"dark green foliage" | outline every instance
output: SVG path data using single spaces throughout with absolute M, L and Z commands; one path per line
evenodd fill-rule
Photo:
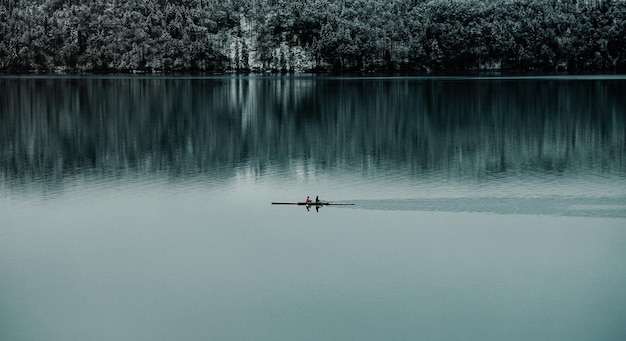
M 557 70 L 626 70 L 626 2 L 622 0 L 592 2 L 589 6 L 576 1 L 532 0 L 443 0 L 421 1 L 387 0 L 152 0 L 129 1 L 109 0 L 82 1 L 54 0 L 26 1 L 2 0 L 0 4 L 0 70 L 11 71 L 129 71 L 238 70 L 261 69 L 292 70 L 303 54 L 311 59 L 310 69 L 363 70 L 463 71 L 480 69 Z

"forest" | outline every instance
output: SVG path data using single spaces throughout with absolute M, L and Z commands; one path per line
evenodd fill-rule
M 481 70 L 594 71 L 626 72 L 626 1 L 620 0 L 267 0 L 0 0 L 0 73 L 32 72 L 293 72 L 344 71 L 459 72 Z

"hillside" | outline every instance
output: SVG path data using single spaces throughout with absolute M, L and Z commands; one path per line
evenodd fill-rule
M 442 0 L 420 1 L 388 0 L 180 0 L 176 1 L 156 0 L 121 1 L 117 0 L 0 0 L 0 71 L 9 72 L 43 71 L 77 72 L 260 71 L 350 71 L 375 70 L 430 72 L 440 71 L 503 70 L 579 71 L 583 70 L 626 71 L 626 5 L 625 1 L 591 2 L 544 0 Z

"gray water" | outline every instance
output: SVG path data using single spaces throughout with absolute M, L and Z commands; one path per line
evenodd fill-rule
M 313 76 L 295 77 L 6 77 L 0 78 L 0 340 L 625 340 L 626 328 L 626 77 L 604 76 L 562 77 L 530 77 L 350 78 Z M 270 205 L 270 201 L 303 201 L 307 196 L 356 205 L 315 208 Z

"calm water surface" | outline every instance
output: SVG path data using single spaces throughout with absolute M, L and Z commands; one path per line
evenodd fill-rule
M 0 77 L 0 339 L 16 340 L 625 340 L 626 328 L 626 78 L 609 76 L 506 78 L 338 78 L 312 77 L 239 77 L 205 78 L 117 77 L 92 78 Z M 270 205 L 271 201 L 302 201 L 307 195 L 356 205 L 315 209 Z

